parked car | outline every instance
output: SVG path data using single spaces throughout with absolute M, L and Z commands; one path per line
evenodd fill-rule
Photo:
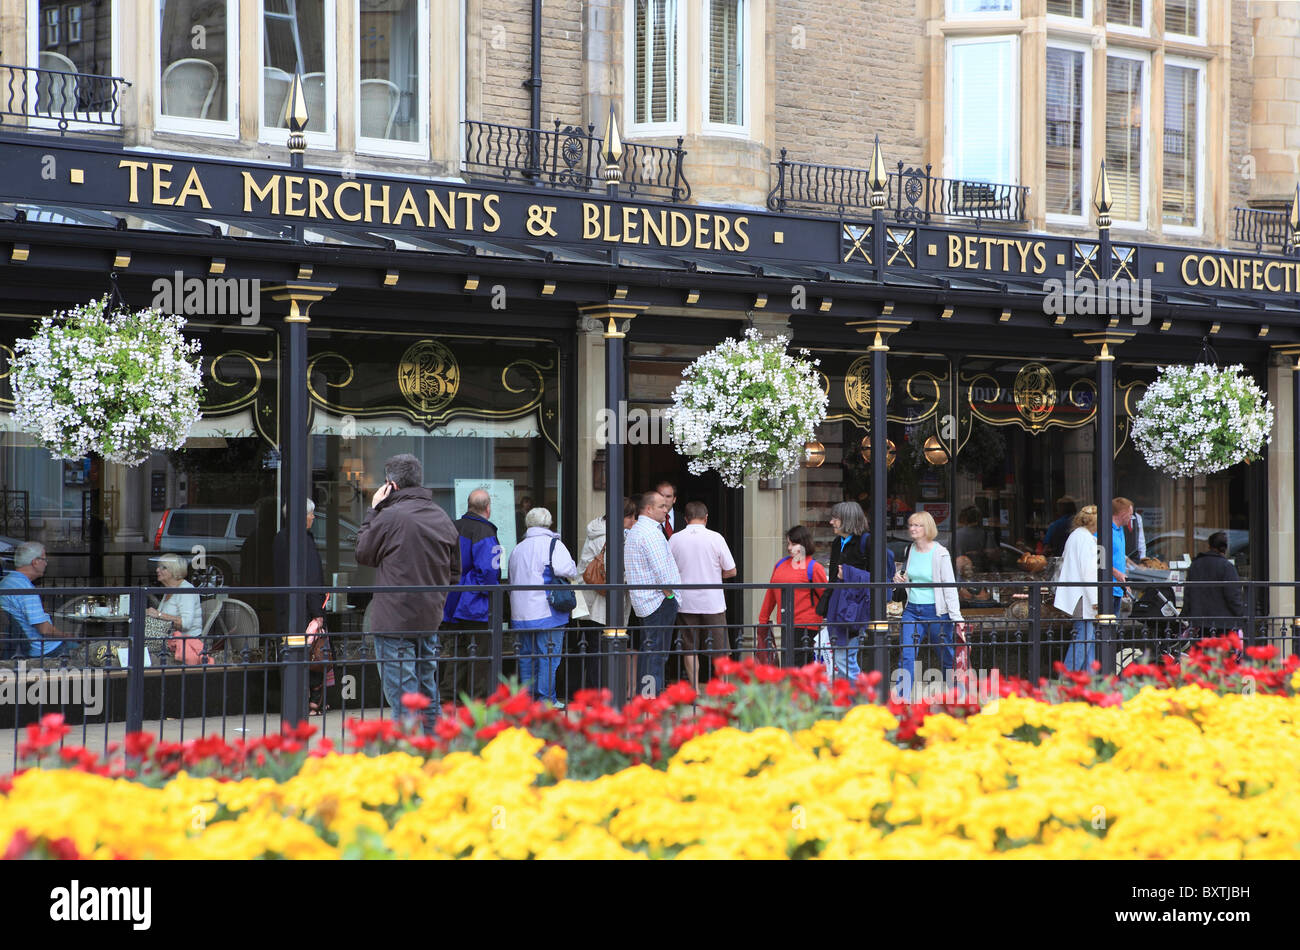
M 1146 545 L 1147 555 L 1168 563 L 1179 560 L 1185 552 L 1194 559 L 1196 555 L 1206 550 L 1210 535 L 1222 529 L 1208 528 L 1196 528 L 1194 532 L 1195 543 L 1189 548 L 1185 532 L 1163 532 L 1153 537 L 1148 536 Z M 1248 562 L 1250 554 L 1250 543 L 1249 531 L 1242 529 L 1226 529 L 1228 536 L 1228 557 L 1241 563 Z
M 0 536 L 0 574 L 10 571 L 14 569 L 14 552 L 16 547 L 22 540 L 5 536 Z
M 215 586 L 233 585 L 240 576 L 240 550 L 256 526 L 256 514 L 253 508 L 237 508 L 185 506 L 165 511 L 154 539 L 154 551 L 174 553 L 190 559 L 202 552 L 206 568 L 190 578 L 196 585 Z M 353 583 L 358 583 L 355 550 L 358 526 L 345 519 L 339 519 L 339 572 L 349 572 Z M 325 545 L 328 532 L 328 516 L 318 509 L 311 532 L 324 558 L 326 553 Z M 271 583 L 268 577 L 262 583 Z

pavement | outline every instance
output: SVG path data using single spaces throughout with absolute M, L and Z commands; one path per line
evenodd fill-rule
M 282 718 L 277 714 L 232 716 L 224 720 L 219 717 L 155 720 L 144 720 L 143 730 L 163 740 L 177 742 L 209 735 L 220 735 L 228 742 L 279 734 Z M 122 743 L 126 733 L 125 722 L 76 724 L 64 740 L 64 746 L 82 746 L 102 756 L 109 743 Z M 328 710 L 323 716 L 311 717 L 309 721 L 319 729 L 312 742 L 322 735 L 328 736 L 337 747 L 342 747 L 346 739 L 344 728 L 345 719 L 359 718 L 370 719 L 382 718 L 389 712 L 386 707 L 375 706 L 367 709 Z M 25 735 L 25 730 L 0 729 L 0 775 L 9 775 L 16 766 L 17 745 Z

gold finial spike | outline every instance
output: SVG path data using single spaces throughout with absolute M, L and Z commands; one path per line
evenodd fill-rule
M 303 87 L 302 77 L 300 73 L 295 73 L 286 102 L 284 117 L 285 124 L 291 133 L 301 133 L 305 130 L 310 119 Z
M 1110 227 L 1110 211 L 1113 205 L 1113 199 L 1108 176 L 1104 158 L 1101 162 L 1095 190 L 1094 204 L 1098 217 L 1098 227 Z
M 878 134 L 876 135 L 868 175 L 868 185 L 871 190 L 870 203 L 873 208 L 883 207 L 885 200 L 885 192 L 888 185 L 888 181 Z
M 1293 199 L 1289 214 L 1289 223 L 1293 233 L 1300 232 L 1300 184 L 1298 184 Z
M 617 165 L 621 160 L 623 152 L 623 146 L 618 128 L 614 108 L 611 104 L 605 137 L 602 147 L 602 158 L 606 165 Z

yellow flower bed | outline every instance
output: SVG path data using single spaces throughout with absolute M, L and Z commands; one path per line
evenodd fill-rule
M 924 749 L 904 751 L 885 737 L 897 721 L 883 708 L 868 705 L 794 735 L 775 729 L 717 731 L 688 741 L 662 772 L 642 765 L 588 782 L 542 783 L 563 774 L 565 757 L 520 729 L 503 732 L 479 755 L 459 753 L 428 762 L 399 752 L 382 756 L 332 755 L 308 760 L 299 775 L 281 784 L 266 779 L 224 783 L 181 775 L 161 789 L 64 770 L 25 772 L 0 802 L 0 847 L 23 829 L 29 838 L 68 838 L 83 856 L 145 858 L 339 857 L 350 852 L 405 857 L 593 858 L 675 856 L 685 858 L 894 857 L 1300 858 L 1300 698 L 1227 695 L 1190 688 L 1144 691 L 1121 708 L 1044 704 L 1017 698 L 1002 700 L 964 722 L 937 715 L 923 725 Z

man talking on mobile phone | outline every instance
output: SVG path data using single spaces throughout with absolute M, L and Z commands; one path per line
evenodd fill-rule
M 385 461 L 385 483 L 375 492 L 357 535 L 356 556 L 358 564 L 376 567 L 376 586 L 447 586 L 459 580 L 461 572 L 459 536 L 452 519 L 432 499 L 432 491 L 422 486 L 422 466 L 413 455 L 400 454 Z M 447 591 L 375 593 L 371 607 L 370 630 L 374 637 L 385 699 L 396 714 L 400 714 L 403 694 L 418 693 L 430 699 L 423 713 L 425 730 L 430 732 L 440 713 L 437 678 L 438 630 L 443 614 Z

